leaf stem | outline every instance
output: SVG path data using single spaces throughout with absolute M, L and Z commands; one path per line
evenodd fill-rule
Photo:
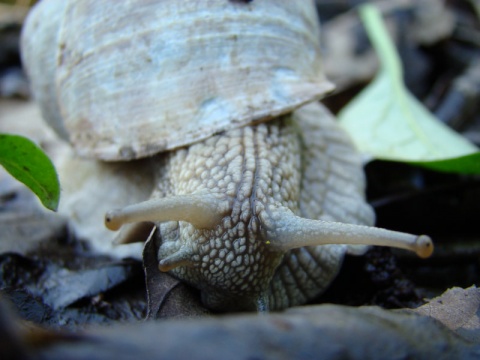
M 403 79 L 403 72 L 401 62 L 393 43 L 390 39 L 388 31 L 384 23 L 380 12 L 377 7 L 371 4 L 364 4 L 359 9 L 360 15 L 366 29 L 368 35 L 376 52 L 379 57 L 382 70 L 386 71 L 386 73 L 393 77 L 395 82 Z

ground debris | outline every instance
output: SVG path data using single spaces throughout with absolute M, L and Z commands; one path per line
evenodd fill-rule
M 426 311 L 432 315 L 419 314 L 429 307 L 436 307 L 437 299 L 417 310 L 387 310 L 377 307 L 351 307 L 335 305 L 321 305 L 293 308 L 281 313 L 276 313 L 260 316 L 256 314 L 192 319 L 181 319 L 132 323 L 113 327 L 93 327 L 68 338 L 68 332 L 50 333 L 50 341 L 42 345 L 28 346 L 35 337 L 35 330 L 21 336 L 18 341 L 25 341 L 25 349 L 29 349 L 28 359 L 114 359 L 119 360 L 137 358 L 162 359 L 312 359 L 321 355 L 322 359 L 383 359 L 387 358 L 444 359 L 477 359 L 480 354 L 480 343 L 459 335 L 458 328 L 454 331 L 437 320 L 440 315 L 458 311 L 457 306 L 464 303 L 465 294 L 475 300 L 476 307 L 467 313 L 478 312 L 478 289 L 473 288 L 468 290 L 456 289 L 445 294 L 449 298 L 438 311 Z M 468 320 L 461 328 L 469 327 L 472 322 Z M 4 327 L 15 326 L 8 322 L 0 325 Z
M 431 317 L 439 321 L 451 330 L 466 339 L 473 342 L 480 343 L 480 289 L 474 286 L 466 289 L 459 288 L 457 287 L 450 289 L 440 296 L 431 300 L 426 304 L 412 311 L 418 314 Z

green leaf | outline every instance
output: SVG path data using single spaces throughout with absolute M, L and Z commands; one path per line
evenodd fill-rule
M 448 172 L 470 174 L 480 174 L 480 153 L 478 152 L 473 154 L 450 159 L 434 161 L 430 161 L 410 162 L 414 165 L 420 166 L 434 170 L 444 172 Z
M 380 59 L 380 70 L 372 82 L 354 99 L 339 114 L 340 123 L 350 134 L 359 150 L 364 153 L 378 159 L 408 162 L 430 167 L 444 171 L 451 171 L 473 173 L 479 173 L 478 164 L 474 161 L 464 161 L 464 157 L 478 152 L 478 148 L 435 118 L 406 88 L 403 82 L 403 71 L 399 57 L 384 25 L 379 12 L 373 5 L 365 5 L 360 8 L 360 13 L 370 39 Z
M 57 174 L 51 161 L 38 146 L 28 139 L 18 135 L 0 134 L 0 163 L 11 175 L 31 189 L 38 197 L 45 207 L 54 211 L 57 209 L 60 195 L 60 188 Z

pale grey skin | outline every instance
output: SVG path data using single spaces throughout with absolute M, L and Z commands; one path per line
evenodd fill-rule
M 160 245 L 158 251 L 159 268 L 200 289 L 204 305 L 217 310 L 258 310 L 279 309 L 304 303 L 322 292 L 336 275 L 346 251 L 361 253 L 367 245 L 393 246 L 414 251 L 421 257 L 429 257 L 434 249 L 431 239 L 424 235 L 419 236 L 372 227 L 374 216 L 372 210 L 364 201 L 364 178 L 359 157 L 344 133 L 340 130 L 326 109 L 313 102 L 291 114 L 254 126 L 244 127 L 226 132 L 179 150 L 156 157 L 157 186 L 150 200 L 106 212 L 105 225 L 112 230 L 118 230 L 124 225 L 120 238 L 126 241 L 136 237 L 135 233 L 144 227 L 145 222 L 154 222 L 159 230 L 152 234 Z
M 158 184 L 152 198 L 189 194 L 212 194 L 222 199 L 229 198 L 229 207 L 220 223 L 214 229 L 197 229 L 191 223 L 171 221 L 157 224 L 161 244 L 158 253 L 161 269 L 201 290 L 202 300 L 207 307 L 217 310 L 251 310 L 280 309 L 304 303 L 323 292 L 337 274 L 348 245 L 323 245 L 298 248 L 284 252 L 275 247 L 269 242 L 271 217 L 269 209 L 283 206 L 305 218 L 344 222 L 354 224 L 374 225 L 374 213 L 364 199 L 364 177 L 361 162 L 345 133 L 337 126 L 329 112 L 315 104 L 307 106 L 296 112 L 262 124 L 228 131 L 186 148 L 168 153 L 161 158 L 162 165 L 158 169 Z M 161 263 L 169 256 L 175 258 L 172 266 Z

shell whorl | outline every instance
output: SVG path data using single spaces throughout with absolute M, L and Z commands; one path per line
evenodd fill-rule
M 318 98 L 333 86 L 324 79 L 318 41 L 319 26 L 313 1 L 266 0 L 243 3 L 224 0 L 115 2 L 88 0 L 81 1 L 67 0 L 56 16 L 58 26 L 56 35 L 48 34 L 49 43 L 37 43 L 28 30 L 41 34 L 45 31 L 53 31 L 53 26 L 43 29 L 41 25 L 50 17 L 49 5 L 59 1 L 43 0 L 28 20 L 23 43 L 25 64 L 34 84 L 50 84 L 50 89 L 33 89 L 47 92 L 58 108 L 53 120 L 56 125 L 60 113 L 71 142 L 79 154 L 109 160 L 122 160 L 142 157 L 190 144 L 222 131 L 273 118 Z M 54 63 L 49 65 L 48 80 L 34 80 L 46 74 L 34 61 L 45 52 Z

